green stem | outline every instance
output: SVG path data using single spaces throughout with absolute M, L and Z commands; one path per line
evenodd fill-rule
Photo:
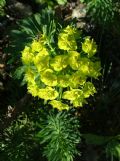
M 55 55 L 55 50 L 50 43 L 49 39 L 47 42 L 47 44 L 49 47 L 52 53 Z
M 48 104 L 47 103 L 47 100 L 44 100 L 44 105 Z
M 59 97 L 61 101 L 63 90 L 63 88 L 61 87 L 59 87 Z

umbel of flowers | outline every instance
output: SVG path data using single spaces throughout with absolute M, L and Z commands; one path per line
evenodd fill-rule
M 85 100 L 96 92 L 96 90 L 92 82 L 90 82 L 91 78 L 97 79 L 100 75 L 100 63 L 94 56 L 97 51 L 97 46 L 93 39 L 89 37 L 85 37 L 83 41 L 78 45 L 77 39 L 79 34 L 77 29 L 72 26 L 68 26 L 58 34 L 58 40 L 55 48 L 52 47 L 47 38 L 43 33 L 38 40 L 35 39 L 29 46 L 25 46 L 24 50 L 22 52 L 22 63 L 26 68 L 25 75 L 25 79 L 27 83 L 27 88 L 29 93 L 31 93 L 33 97 L 38 97 L 45 100 L 55 108 L 59 110 L 67 110 L 71 107 L 80 107 L 84 104 L 88 102 Z

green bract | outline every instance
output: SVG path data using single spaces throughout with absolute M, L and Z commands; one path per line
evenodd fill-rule
M 101 68 L 99 60 L 95 61 L 96 60 L 94 56 L 97 51 L 97 46 L 93 39 L 91 41 L 90 37 L 85 37 L 83 42 L 81 42 L 81 48 L 77 43 L 77 34 L 79 34 L 76 28 L 71 26 L 68 26 L 57 35 L 58 39 L 55 49 L 52 45 L 46 35 L 42 34 L 38 40 L 35 39 L 29 46 L 25 46 L 24 50 L 22 52 L 22 57 L 21 57 L 23 64 L 26 68 L 25 75 L 25 79 L 27 83 L 28 92 L 32 94 L 34 97 L 38 97 L 47 101 L 52 100 L 48 103 L 59 110 L 68 110 L 70 107 L 65 102 L 72 104 L 74 107 L 78 107 L 82 106 L 87 103 L 86 98 L 94 94 L 96 90 L 92 82 L 86 81 L 91 77 L 97 79 L 100 75 L 100 70 Z M 56 34 L 53 38 L 54 39 L 56 38 Z M 53 41 L 56 42 L 56 40 Z

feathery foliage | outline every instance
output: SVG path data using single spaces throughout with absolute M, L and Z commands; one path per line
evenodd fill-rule
M 0 16 L 4 16 L 5 14 L 4 8 L 6 4 L 6 1 L 4 0 L 0 0 Z
M 73 161 L 73 159 L 78 153 L 78 152 L 76 147 L 79 142 L 80 144 L 80 136 L 79 129 L 80 127 L 79 122 L 76 117 L 66 112 L 60 112 L 56 114 L 52 112 L 51 112 L 46 116 L 45 120 L 44 118 L 40 124 L 41 128 L 41 129 L 37 134 L 36 136 L 38 140 L 41 144 L 44 144 L 44 155 L 47 157 L 48 161 Z
M 46 32 L 47 35 L 50 31 L 51 30 L 49 30 L 51 26 L 47 25 L 49 24 L 53 21 L 53 17 L 55 20 L 54 11 L 49 10 L 45 9 L 46 10 L 42 10 L 41 13 L 37 13 L 33 15 L 32 16 L 22 20 L 18 21 L 17 24 L 16 28 L 9 32 L 10 38 L 9 46 L 3 50 L 7 53 L 11 53 L 11 57 L 9 59 L 8 64 L 11 64 L 16 61 L 20 60 L 20 53 L 24 48 L 24 46 L 30 43 L 33 39 L 37 39 L 42 31 Z
M 87 14 L 90 18 L 91 16 L 92 21 L 97 22 L 102 25 L 105 24 L 106 24 L 112 21 L 114 16 L 114 8 L 113 1 L 111 0 L 80 0 L 81 2 L 85 2 L 87 5 Z
M 1 160 L 16 161 L 23 161 L 32 160 L 32 158 L 30 158 L 30 153 L 34 148 L 36 146 L 33 140 L 34 129 L 33 126 L 33 121 L 31 121 L 25 113 L 23 113 L 18 117 L 16 121 L 12 122 L 12 124 L 7 128 L 4 131 L 1 138 L 0 139 L 0 151 L 1 155 L 0 158 Z M 31 148 L 31 144 L 32 142 L 33 146 Z

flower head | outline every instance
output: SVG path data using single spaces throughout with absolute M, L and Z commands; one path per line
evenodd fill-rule
M 84 102 L 85 104 L 84 94 L 83 96 L 83 91 L 80 89 L 72 89 L 72 90 L 64 92 L 63 95 L 63 99 L 65 99 L 70 100 L 70 101 L 73 105 L 74 107 L 83 106 Z
M 70 87 L 74 88 L 78 88 L 80 85 L 84 85 L 86 81 L 86 77 L 83 73 L 82 75 L 80 71 L 77 71 L 71 75 L 70 81 L 69 85 L 70 83 Z
M 32 83 L 28 83 L 27 85 L 27 88 L 29 93 L 33 95 L 31 96 L 37 97 L 38 95 L 39 88 L 38 87 L 35 83 L 36 82 Z
M 86 37 L 84 42 L 82 44 L 82 50 L 86 53 L 87 53 L 89 58 L 93 56 L 97 51 L 97 45 L 96 44 L 93 40 L 92 38 L 92 40 L 88 37 Z
M 58 35 L 58 47 L 53 47 L 47 36 L 48 35 L 41 34 L 38 40 L 34 39 L 30 45 L 25 47 L 25 48 L 22 52 L 22 61 L 25 66 L 25 79 L 27 83 L 27 88 L 29 93 L 31 93 L 33 97 L 38 97 L 47 101 L 55 108 L 59 110 L 68 110 L 70 109 L 69 105 L 63 102 L 68 102 L 75 107 L 82 107 L 87 101 L 85 100 L 96 92 L 96 90 L 92 82 L 87 82 L 88 78 L 93 77 L 91 78 L 97 79 L 101 75 L 100 72 L 101 67 L 100 62 L 95 59 L 94 55 L 97 51 L 97 46 L 95 42 L 87 36 L 82 44 L 82 48 L 77 46 L 77 42 L 79 34 L 76 28 L 71 26 L 67 26 L 66 28 L 61 31 Z M 53 36 L 54 42 L 55 44 L 56 42 Z M 54 54 L 52 53 L 54 49 Z
M 77 48 L 77 44 L 75 38 L 75 36 L 77 32 L 75 28 L 71 26 L 67 26 L 58 36 L 58 47 L 63 50 L 69 50 L 67 51 L 72 50 L 76 50 Z
M 25 46 L 24 50 L 22 51 L 22 55 L 21 59 L 22 57 L 22 62 L 25 64 L 31 64 L 29 63 L 33 62 L 34 55 L 31 51 L 30 47 L 26 46 Z
M 85 98 L 88 98 L 89 96 L 94 94 L 95 92 L 96 94 L 96 90 L 93 84 L 94 83 L 88 82 L 86 82 L 83 88 L 83 93 Z
M 32 52 L 40 52 L 43 48 L 42 44 L 38 41 L 37 40 L 33 40 L 32 45 L 31 43 Z

